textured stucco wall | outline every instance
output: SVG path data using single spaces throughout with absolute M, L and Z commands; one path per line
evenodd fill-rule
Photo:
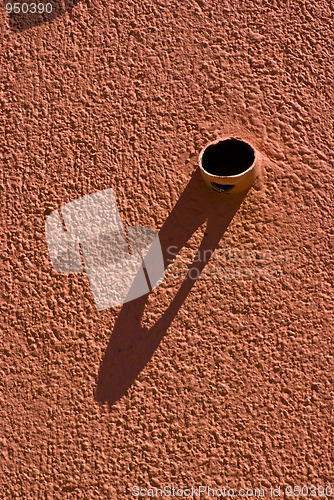
M 6 499 L 124 499 L 131 498 L 131 486 L 225 486 L 230 488 L 299 485 L 328 485 L 333 479 L 333 424 L 331 417 L 333 399 L 332 278 L 330 263 L 333 250 L 332 212 L 333 88 L 333 4 L 328 0 L 273 1 L 253 0 L 113 1 L 83 1 L 50 22 L 30 26 L 10 23 L 2 3 L 0 20 L 1 42 L 0 72 L 1 142 L 1 363 L 1 466 L 0 497 Z M 251 251 L 291 252 L 279 262 L 281 278 L 216 277 L 212 260 L 193 287 L 179 279 L 166 281 L 149 296 L 123 307 L 97 312 L 86 275 L 61 275 L 51 268 L 45 234 L 45 216 L 71 200 L 110 187 L 114 190 L 124 224 L 152 226 L 160 231 L 165 244 L 185 245 L 183 260 L 190 262 L 201 242 L 223 256 L 224 248 Z M 238 200 L 222 201 L 207 194 L 196 171 L 198 153 L 207 142 L 226 134 L 236 134 L 253 142 L 263 156 L 263 176 L 238 208 Z M 264 264 L 244 261 L 239 254 L 235 263 L 255 273 Z

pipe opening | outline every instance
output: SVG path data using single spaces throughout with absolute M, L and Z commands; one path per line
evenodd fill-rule
M 235 139 L 227 139 L 214 144 L 209 145 L 205 150 L 202 157 L 202 167 L 207 173 L 218 176 L 228 176 L 240 174 L 248 169 L 253 163 L 255 159 L 255 153 L 252 147 L 247 143 L 241 140 Z
M 211 184 L 214 190 L 220 192 L 224 192 L 226 193 L 232 190 L 235 186 L 233 185 L 224 185 L 213 182 L 211 182 Z

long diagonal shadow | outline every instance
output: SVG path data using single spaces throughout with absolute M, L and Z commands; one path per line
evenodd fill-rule
M 107 402 L 111 405 L 122 397 L 149 361 L 162 340 L 167 330 L 190 291 L 196 280 L 187 275 L 171 303 L 160 319 L 149 329 L 141 325 L 141 321 L 148 298 L 148 294 L 123 305 L 116 322 L 100 368 L 95 398 L 99 402 Z M 191 179 L 160 231 L 159 236 L 164 259 L 165 268 L 174 260 L 175 256 L 182 248 L 196 230 L 207 220 L 206 232 L 199 248 L 200 255 L 206 256 L 212 254 L 204 250 L 214 251 L 246 195 L 246 192 L 236 195 L 219 194 L 209 190 L 201 178 L 198 168 L 193 174 Z M 192 267 L 198 270 L 196 277 L 203 270 L 209 258 L 201 260 L 194 260 Z M 169 246 L 173 246 L 173 255 L 169 251 Z

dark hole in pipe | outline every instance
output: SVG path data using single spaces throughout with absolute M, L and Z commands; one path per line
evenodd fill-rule
M 213 182 L 211 182 L 211 184 L 214 190 L 220 192 L 224 192 L 226 193 L 230 191 L 234 188 L 234 185 L 224 185 Z
M 226 139 L 215 144 L 209 145 L 205 150 L 202 157 L 202 166 L 205 171 L 213 175 L 224 176 L 238 175 L 247 170 L 253 163 L 255 158 L 254 149 L 244 141 L 236 139 Z

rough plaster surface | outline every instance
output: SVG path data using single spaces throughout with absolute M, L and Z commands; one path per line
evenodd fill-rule
M 1 8 L 1 213 L 3 230 L 1 236 L 1 499 L 128 499 L 133 485 L 186 487 L 199 484 L 234 488 L 297 485 L 329 485 L 333 479 L 333 404 L 332 279 L 330 264 L 333 248 L 332 212 L 333 90 L 333 4 L 328 0 L 273 1 L 209 0 L 92 1 L 81 1 L 68 12 L 41 25 L 11 26 L 2 3 Z M 167 280 L 148 297 L 98 313 L 86 275 L 62 275 L 51 268 L 44 228 L 46 214 L 79 197 L 112 187 L 125 225 L 145 225 L 159 229 L 164 245 L 184 246 L 182 259 L 190 263 L 200 245 L 222 254 L 224 246 L 242 251 L 291 251 L 279 262 L 281 279 L 215 278 L 213 260 L 204 267 L 205 279 L 182 283 L 182 278 Z M 208 141 L 233 133 L 251 141 L 263 155 L 263 177 L 242 201 L 214 196 L 205 190 L 196 170 L 198 153 Z M 254 273 L 264 263 L 235 261 Z

